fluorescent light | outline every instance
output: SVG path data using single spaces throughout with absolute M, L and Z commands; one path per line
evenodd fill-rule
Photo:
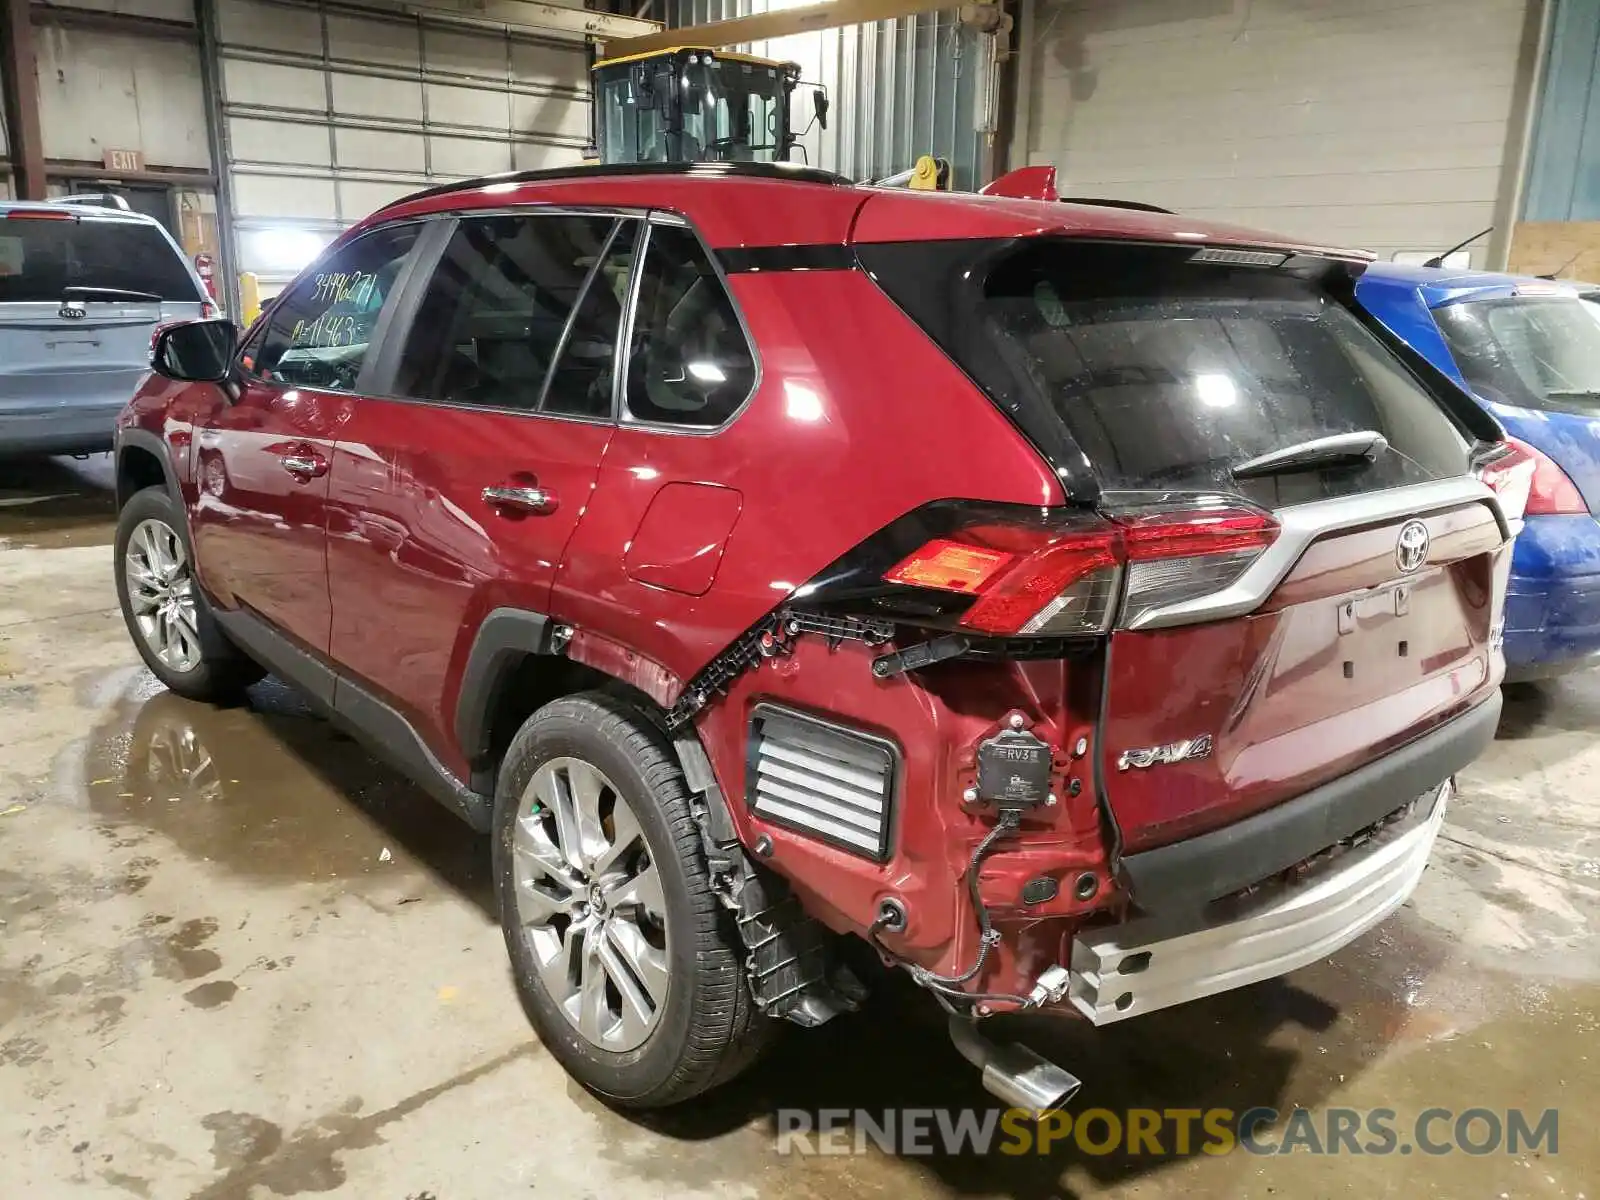
M 808 387 L 791 381 L 784 381 L 787 414 L 793 419 L 810 422 L 820 421 L 823 416 L 823 405 L 817 394 Z
M 705 383 L 718 384 L 726 382 L 726 376 L 722 369 L 714 363 L 705 361 L 689 361 L 685 366 L 688 375 L 697 381 Z
M 1229 408 L 1237 402 L 1237 389 L 1232 379 L 1228 375 L 1217 373 L 1203 373 L 1195 376 L 1195 388 L 1202 404 L 1211 408 Z
M 243 257 L 249 266 L 275 273 L 297 273 L 316 259 L 331 240 L 331 236 L 301 229 L 280 228 L 252 230 L 243 233 L 244 251 Z

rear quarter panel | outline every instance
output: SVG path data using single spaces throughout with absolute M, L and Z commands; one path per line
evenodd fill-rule
M 1036 505 L 1061 504 L 1060 489 L 1040 458 L 984 396 L 858 271 L 821 271 L 735 275 L 730 285 L 759 350 L 761 373 L 756 394 L 732 424 L 712 434 L 622 426 L 610 444 L 593 497 L 561 564 L 552 601 L 553 615 L 649 660 L 683 681 L 838 556 L 921 503 L 953 497 Z M 712 484 L 738 493 L 738 512 L 711 587 L 701 596 L 688 595 L 630 577 L 623 560 L 656 494 L 674 483 Z

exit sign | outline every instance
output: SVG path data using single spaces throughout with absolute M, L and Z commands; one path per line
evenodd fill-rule
M 111 149 L 103 149 L 103 166 L 107 171 L 134 173 L 144 171 L 145 164 L 142 152 L 137 150 Z

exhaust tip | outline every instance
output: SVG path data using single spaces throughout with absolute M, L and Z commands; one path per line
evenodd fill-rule
M 950 1036 L 958 1052 L 980 1070 L 981 1082 L 988 1092 L 1011 1107 L 1025 1110 L 1037 1117 L 1060 1108 L 1072 1099 L 1083 1083 L 1074 1075 L 1019 1043 L 998 1044 L 978 1033 L 973 1022 L 952 1014 L 949 1023 Z

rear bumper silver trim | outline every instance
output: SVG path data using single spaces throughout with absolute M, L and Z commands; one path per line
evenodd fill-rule
M 1098 1026 L 1285 974 L 1334 952 L 1397 910 L 1417 886 L 1442 823 L 1452 787 L 1448 781 L 1437 789 L 1430 814 L 1395 835 L 1382 836 L 1340 853 L 1305 876 L 1255 899 L 1244 915 L 1198 924 L 1153 916 L 1081 933 L 1073 940 L 1068 997 L 1076 1008 Z

